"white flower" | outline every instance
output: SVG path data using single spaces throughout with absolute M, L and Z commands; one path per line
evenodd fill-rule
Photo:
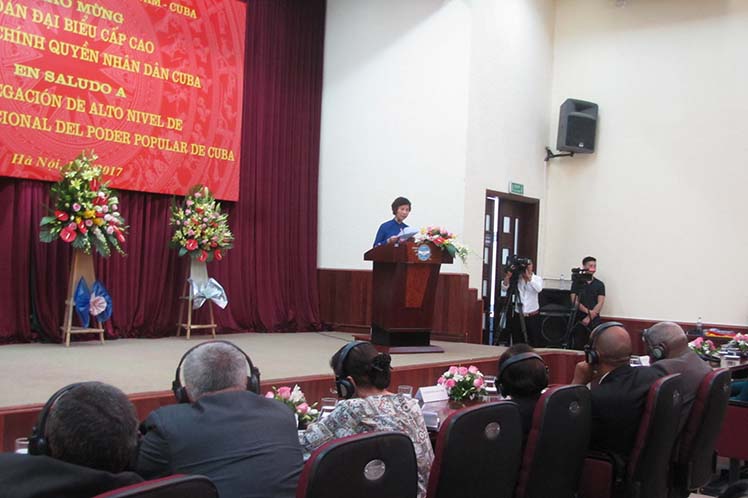
M 297 404 L 305 402 L 305 397 L 303 393 L 298 385 L 295 385 L 291 393 L 290 401 L 291 401 L 295 404 Z

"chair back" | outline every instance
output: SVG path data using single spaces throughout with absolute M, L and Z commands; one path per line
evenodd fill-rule
M 716 443 L 720 433 L 727 409 L 730 392 L 731 375 L 729 369 L 718 369 L 708 373 L 701 382 L 686 425 L 680 437 L 680 443 L 674 471 L 675 485 L 685 490 L 696 489 L 704 486 L 711 480 L 713 472 L 713 457 Z
M 531 430 L 529 434 L 520 471 L 515 498 L 575 498 L 590 439 L 591 413 L 590 391 L 583 385 L 567 385 L 548 389 L 539 399 L 535 407 Z
M 670 465 L 674 445 L 678 435 L 678 425 L 675 421 L 679 420 L 682 403 L 682 396 L 680 392 L 680 373 L 659 378 L 650 388 L 633 449 L 629 457 L 627 468 L 627 478 L 628 496 L 632 498 L 666 498 L 668 494 Z
M 716 450 L 720 457 L 741 460 L 748 460 L 748 402 L 733 400 L 729 400 L 724 421 L 716 445 Z
M 209 478 L 198 475 L 175 475 L 127 486 L 97 495 L 93 498 L 209 498 L 218 498 L 218 491 Z
M 497 403 L 483 404 L 453 412 L 441 425 L 436 445 L 435 459 L 431 469 L 428 490 L 428 498 L 511 498 L 514 492 L 520 463 L 522 440 L 522 428 L 519 410 L 514 402 L 502 401 Z
M 297 489 L 297 498 L 347 498 L 351 497 L 364 498 L 416 498 L 418 491 L 418 480 L 416 456 L 411 439 L 406 434 L 391 432 L 373 432 L 335 440 L 327 443 L 316 450 L 305 464 Z

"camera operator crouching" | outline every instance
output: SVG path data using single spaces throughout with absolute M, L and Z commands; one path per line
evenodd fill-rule
M 578 345 L 586 343 L 590 331 L 600 324 L 600 316 L 605 300 L 605 284 L 594 277 L 597 260 L 591 256 L 587 256 L 582 261 L 582 269 L 572 269 L 572 276 L 573 284 L 571 298 L 577 310 L 575 321 L 585 327 L 577 327 L 574 343 Z M 583 331 L 584 337 L 580 336 L 579 329 Z
M 507 292 L 516 284 L 516 292 L 522 304 L 522 310 L 526 327 L 528 340 L 532 346 L 538 346 L 541 335 L 541 318 L 539 314 L 539 306 L 538 297 L 543 288 L 543 281 L 541 277 L 533 273 L 534 268 L 532 260 L 528 258 L 519 258 L 515 256 L 511 258 L 505 268 L 505 276 L 501 283 L 502 293 L 507 293 L 507 299 L 511 299 L 511 292 Z M 499 344 L 508 345 L 510 337 L 513 344 L 525 342 L 522 332 L 519 314 L 520 308 L 516 300 L 510 314 L 511 320 L 507 319 L 506 326 L 500 333 Z

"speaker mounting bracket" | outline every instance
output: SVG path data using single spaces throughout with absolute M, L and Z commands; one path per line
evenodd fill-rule
M 555 153 L 548 147 L 545 148 L 546 152 L 546 157 L 543 161 L 547 162 L 551 159 L 562 157 L 574 157 L 575 153 L 574 152 L 562 153 Z

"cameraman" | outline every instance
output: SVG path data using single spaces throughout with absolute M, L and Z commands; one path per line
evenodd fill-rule
M 519 268 L 522 272 L 517 282 L 518 294 L 523 306 L 522 311 L 524 315 L 528 338 L 531 345 L 538 345 L 541 327 L 538 297 L 543 288 L 543 281 L 541 277 L 533 273 L 534 266 L 532 260 L 527 259 L 527 265 L 523 271 Z M 515 306 L 514 318 L 510 323 L 507 318 L 507 324 L 505 329 L 501 331 L 499 342 L 509 346 L 509 334 L 511 334 L 513 344 L 524 342 L 519 319 L 519 308 Z M 504 293 L 509 290 L 513 272 L 508 269 L 501 283 L 501 288 Z M 512 296 L 507 295 L 507 300 Z
M 571 295 L 572 303 L 576 303 L 576 307 L 579 312 L 576 319 L 590 331 L 600 324 L 600 314 L 605 301 L 605 287 L 604 283 L 594 277 L 596 270 L 596 259 L 591 256 L 587 256 L 582 261 L 583 269 L 591 276 L 589 280 L 581 284 L 583 286 L 579 290 L 578 295 L 573 291 Z

